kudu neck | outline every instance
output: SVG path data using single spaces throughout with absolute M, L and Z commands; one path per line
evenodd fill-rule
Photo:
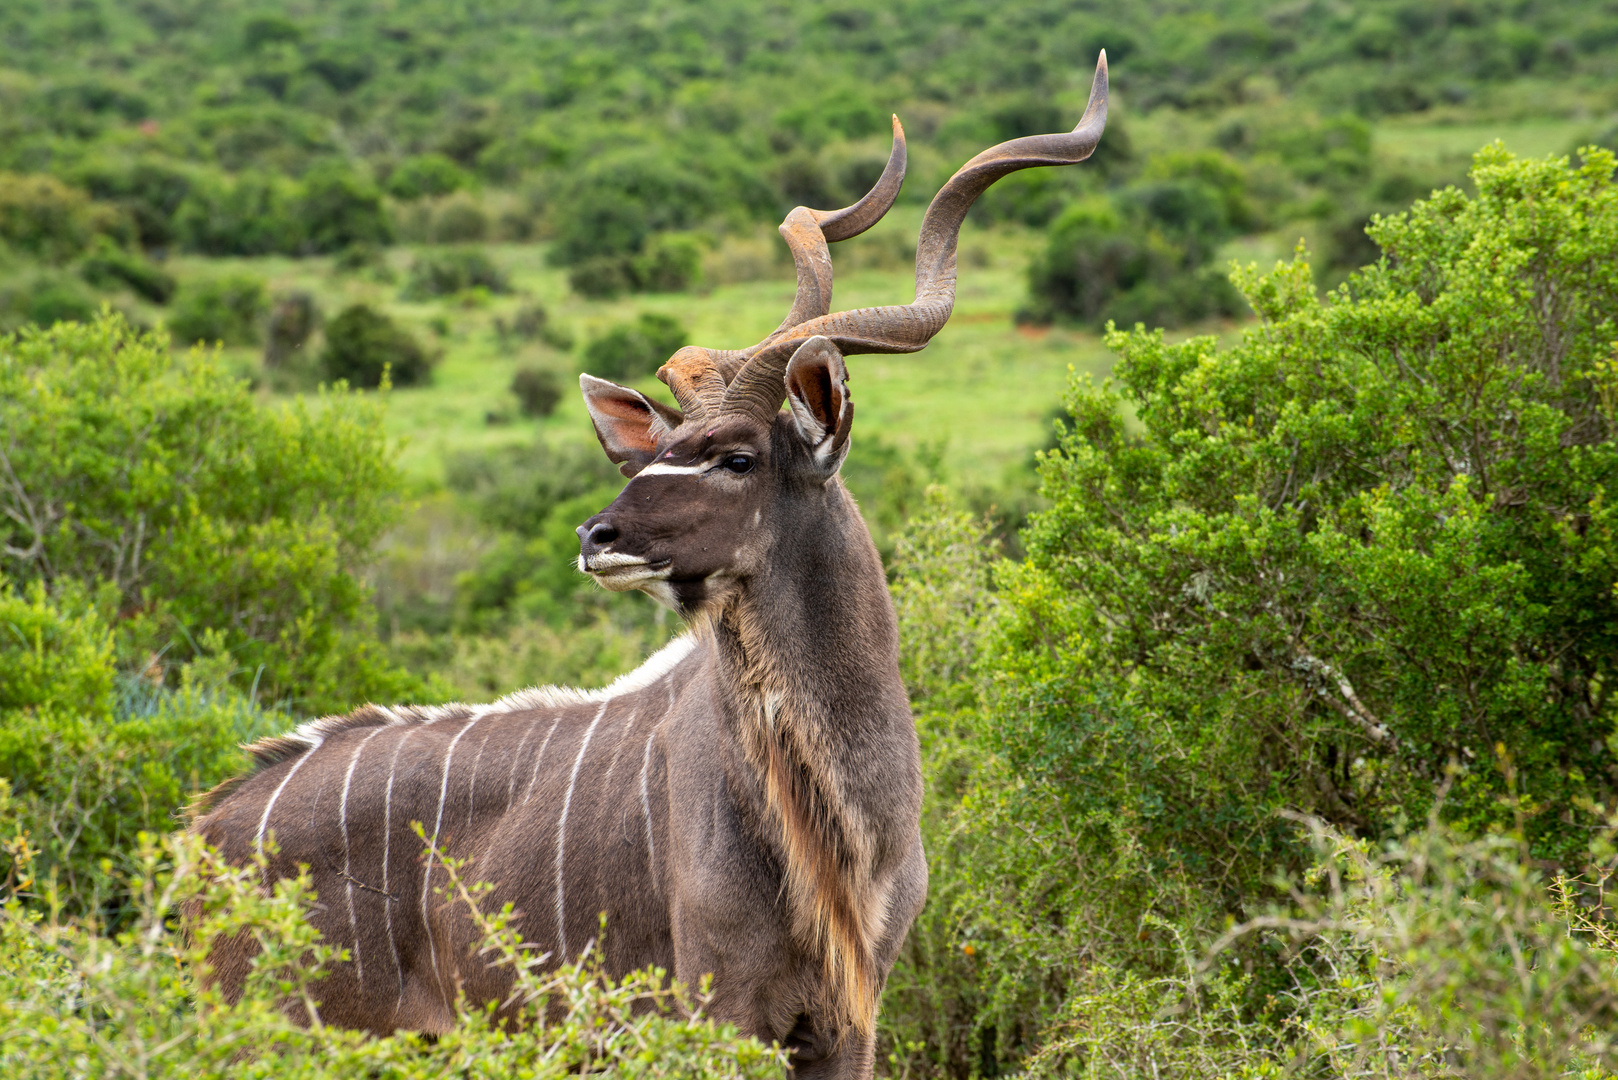
M 796 713 L 801 722 L 830 726 L 824 737 L 911 721 L 898 670 L 897 625 L 881 561 L 855 503 L 836 477 L 808 500 L 794 499 L 778 517 L 777 539 L 763 570 L 742 581 L 714 621 L 720 661 L 734 678 L 729 684 L 761 700 L 767 698 Z

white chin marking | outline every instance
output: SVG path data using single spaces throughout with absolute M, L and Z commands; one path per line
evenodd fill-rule
M 650 583 L 663 582 L 668 573 L 667 568 L 655 571 L 648 568 L 631 567 L 622 570 L 592 573 L 592 575 L 601 586 L 611 591 L 626 591 L 637 588 L 645 587 Z
M 666 580 L 660 580 L 646 582 L 640 586 L 644 592 L 658 603 L 671 610 L 678 611 L 678 602 L 672 585 Z
M 638 479 L 643 477 L 665 475 L 698 475 L 706 471 L 706 466 L 701 465 L 691 466 L 678 466 L 661 462 L 655 462 L 638 471 L 633 479 Z

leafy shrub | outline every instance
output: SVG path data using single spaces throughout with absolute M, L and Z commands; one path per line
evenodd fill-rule
M 637 378 L 652 374 L 676 351 L 688 342 L 689 334 L 674 317 L 649 312 L 639 315 L 634 323 L 617 323 L 585 346 L 584 359 L 587 370 L 603 378 Z
M 430 376 L 430 358 L 424 347 L 405 329 L 384 313 L 362 303 L 349 306 L 327 324 L 325 332 L 326 342 L 321 364 L 328 378 L 347 381 L 352 386 L 374 388 L 380 385 L 385 369 L 395 385 L 414 385 L 426 382 Z
M 1040 465 L 1048 506 L 1023 533 L 1028 562 L 997 567 L 991 620 L 951 597 L 972 530 L 914 523 L 960 541 L 928 548 L 902 541 L 898 601 L 904 642 L 929 668 L 907 668 L 927 756 L 932 897 L 890 985 L 884 1017 L 897 1066 L 962 1074 L 1025 1067 L 1038 1074 L 1259 1075 L 1283 1066 L 1320 1076 L 1406 1071 L 1448 1059 L 1466 1076 L 1548 1076 L 1611 1054 L 1601 1037 L 1579 1046 L 1579 1011 L 1610 1008 L 1611 956 L 1583 949 L 1604 940 L 1544 894 L 1540 872 L 1576 872 L 1605 857 L 1598 808 L 1614 805 L 1610 702 L 1590 690 L 1609 681 L 1613 558 L 1605 493 L 1617 477 L 1609 327 L 1618 321 L 1618 203 L 1611 156 L 1594 151 L 1586 165 L 1515 160 L 1496 147 L 1475 160 L 1476 199 L 1452 189 L 1372 227 L 1388 258 L 1321 303 L 1303 261 L 1240 282 L 1263 323 L 1230 349 L 1204 337 L 1171 347 L 1159 333 L 1112 334 L 1118 389 L 1075 384 L 1060 445 Z M 1301 811 L 1375 844 L 1432 814 L 1443 861 L 1409 838 L 1390 887 L 1326 929 L 1320 907 L 1274 913 L 1276 868 L 1361 889 L 1353 871 L 1333 866 L 1284 815 Z M 1247 930 L 1201 972 L 1187 968 L 1233 918 Z M 954 640 L 976 647 L 970 665 L 937 654 Z M 1290 941 L 1294 918 L 1325 936 Z
M 95 314 L 95 300 L 78 281 L 64 274 L 46 271 L 13 281 L 0 289 L 0 326 L 15 327 L 25 324 L 48 327 L 60 322 L 88 322 Z
M 1100 327 L 1109 321 L 1174 326 L 1215 315 L 1238 315 L 1242 302 L 1225 277 L 1207 265 L 1218 242 L 1233 232 L 1229 192 L 1197 179 L 1176 179 L 1139 184 L 1106 200 L 1086 200 L 1067 208 L 1052 226 L 1044 252 L 1035 259 L 1028 272 L 1033 306 L 1019 316 L 1041 322 L 1061 318 Z
M 633 290 L 634 286 L 631 271 L 632 259 L 621 256 L 598 256 L 581 261 L 572 268 L 568 278 L 570 287 L 581 296 L 599 299 L 609 299 Z
M 602 971 L 597 953 L 550 973 L 518 939 L 510 911 L 488 914 L 476 905 L 485 890 L 463 884 L 454 861 L 444 899 L 464 909 L 482 935 L 481 959 L 513 969 L 521 1022 L 507 1028 L 474 1002 L 456 1001 L 454 1026 L 431 1040 L 409 1033 L 380 1038 L 321 1025 L 299 1026 L 293 1017 L 317 1010 L 322 973 L 336 955 L 305 919 L 315 901 L 307 875 L 262 889 L 263 863 L 231 866 L 190 836 L 161 839 L 142 837 L 126 887 L 138 902 L 130 927 L 115 937 L 101 937 L 82 924 L 48 921 L 10 897 L 0 911 L 0 1029 L 28 1034 L 0 1043 L 0 1064 L 20 1079 L 186 1075 L 204 1080 L 297 1075 L 315 1080 L 373 1074 L 408 1080 L 460 1075 L 527 1076 L 556 1080 L 595 1073 L 759 1080 L 784 1076 L 786 1052 L 768 1048 L 707 1017 L 709 994 L 667 984 L 665 972 L 653 969 L 613 980 Z M 260 948 L 240 1001 L 228 1005 L 205 977 L 211 941 L 234 933 L 250 934 Z M 188 912 L 183 929 L 172 922 L 175 909 Z
M 260 324 L 267 306 L 265 289 L 261 279 L 243 274 L 236 275 L 189 284 L 181 290 L 168 317 L 168 325 L 177 342 L 182 344 L 222 342 L 231 345 L 250 345 L 259 342 Z
M 471 178 L 458 164 L 442 154 L 430 153 L 408 158 L 392 172 L 387 181 L 387 191 L 395 197 L 408 200 L 431 196 L 447 195 L 470 186 Z
M 379 405 L 342 392 L 329 395 L 316 419 L 303 406 L 259 407 L 245 385 L 226 376 L 209 352 L 173 353 L 163 338 L 135 332 L 117 315 L 105 315 L 88 325 L 66 324 L 47 331 L 27 329 L 0 339 L 0 462 L 8 481 L 0 490 L 0 570 L 24 588 L 39 579 L 55 589 L 75 580 L 111 590 L 122 657 L 159 653 L 175 664 L 207 655 L 228 668 L 236 685 L 313 710 L 340 709 L 365 699 L 393 699 L 420 690 L 419 682 L 385 665 L 366 631 L 370 614 L 362 572 L 375 542 L 393 520 L 399 480 L 380 424 Z
M 181 245 L 190 250 L 215 256 L 295 253 L 302 248 L 306 232 L 296 204 L 298 188 L 291 180 L 253 171 L 232 179 L 208 174 L 197 179 L 174 214 L 174 232 Z
M 93 202 L 85 192 L 46 175 L 29 175 L 0 171 L 0 241 L 48 262 L 63 262 L 86 250 L 98 236 L 114 237 L 122 241 L 132 238 L 128 223 L 111 207 Z
M 482 288 L 491 293 L 501 294 L 510 292 L 509 280 L 504 271 L 477 247 L 423 252 L 416 257 L 409 272 L 409 279 L 402 293 L 404 298 L 415 300 L 452 295 L 474 288 Z
M 504 340 L 509 334 L 527 340 L 539 340 L 559 350 L 571 350 L 575 341 L 568 331 L 551 320 L 549 311 L 542 304 L 530 303 L 518 308 L 508 323 L 504 317 L 496 317 L 494 324 L 498 335 Z
M 103 243 L 79 264 L 80 275 L 90 283 L 102 288 L 125 286 L 143 298 L 158 304 L 166 304 L 174 295 L 177 285 L 173 276 L 140 255 Z
M 102 863 L 120 864 L 140 832 L 168 832 L 184 802 L 246 766 L 240 744 L 285 727 L 288 718 L 259 709 L 235 693 L 191 685 L 176 693 L 153 685 L 143 677 L 115 674 L 113 633 L 82 588 L 70 582 L 57 600 L 47 596 L 43 581 L 35 580 L 22 596 L 0 578 L 0 692 L 0 772 L 9 782 L 15 820 L 38 844 L 37 870 L 52 881 L 68 911 L 117 919 L 128 898 Z
M 380 191 L 372 182 L 344 166 L 328 163 L 313 168 L 301 181 L 295 212 L 303 230 L 303 249 L 316 254 L 337 252 L 356 244 L 387 244 L 392 238 L 392 229 L 385 212 Z
M 479 242 L 489 238 L 489 218 L 477 203 L 465 195 L 457 195 L 443 203 L 434 213 L 432 223 L 432 240 L 439 243 L 460 243 Z
M 517 398 L 523 415 L 534 418 L 542 418 L 550 415 L 561 400 L 562 392 L 561 381 L 553 370 L 537 368 L 524 367 L 517 370 L 511 384 L 511 391 Z
M 190 170 L 158 157 L 146 156 L 130 159 L 119 156 L 93 156 L 73 168 L 71 178 L 97 200 L 117 207 L 132 219 L 138 241 L 146 249 L 167 247 L 176 241 L 175 215 L 193 186 Z
M 599 256 L 585 260 L 574 267 L 569 275 L 570 286 L 582 296 L 608 298 L 624 292 L 681 292 L 694 287 L 701 279 L 702 249 L 695 239 L 686 234 L 660 234 L 649 241 L 643 252 L 633 255 Z

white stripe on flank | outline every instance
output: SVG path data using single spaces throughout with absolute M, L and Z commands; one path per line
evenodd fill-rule
M 651 873 L 655 892 L 660 896 L 660 887 L 655 867 L 655 846 L 652 821 L 650 813 L 648 787 L 648 775 L 652 745 L 656 732 L 655 727 L 646 740 L 642 768 L 640 775 L 640 798 L 646 829 L 646 836 L 648 844 L 648 863 Z
M 704 465 L 686 466 L 678 466 L 662 462 L 656 462 L 643 468 L 635 474 L 635 479 L 651 476 L 670 475 L 699 475 L 707 471 L 708 466 Z
M 424 871 L 424 879 L 421 902 L 421 909 L 424 926 L 428 937 L 429 955 L 435 979 L 442 994 L 444 988 L 436 960 L 436 948 L 429 917 L 429 904 L 431 871 L 434 857 L 436 853 L 452 760 L 457 743 L 478 721 L 475 717 L 465 725 L 450 742 L 446 751 L 442 774 L 439 802 L 432 837 L 428 848 Z
M 571 773 L 558 824 L 558 842 L 555 860 L 556 880 L 556 906 L 560 961 L 566 964 L 571 958 L 568 952 L 565 929 L 564 878 L 565 828 L 576 780 L 591 738 L 609 703 L 603 701 L 585 734 Z
M 363 966 L 360 950 L 357 922 L 353 900 L 353 879 L 351 875 L 350 840 L 347 819 L 347 805 L 352 779 L 364 745 L 387 728 L 378 727 L 358 743 L 346 772 L 340 802 L 340 820 L 343 834 L 344 856 L 342 872 L 345 884 L 348 914 L 354 941 L 354 958 L 357 982 L 363 986 Z
M 515 777 L 520 761 L 520 756 L 523 748 L 540 720 L 536 717 L 530 724 L 519 743 L 516 751 L 513 755 L 511 769 L 508 780 L 508 790 L 507 809 L 509 810 L 513 800 L 514 794 Z
M 603 788 L 609 783 L 620 755 L 623 744 L 631 732 L 637 718 L 638 710 L 632 709 L 626 723 L 614 745 L 614 751 L 609 764 L 609 768 L 602 782 Z
M 272 794 L 266 804 L 258 826 L 255 838 L 255 847 L 258 854 L 263 855 L 263 840 L 272 810 L 279 797 L 293 777 L 319 747 L 318 743 L 303 754 L 291 768 Z
M 391 914 L 391 903 L 393 899 L 388 891 L 391 829 L 391 798 L 400 750 L 415 729 L 405 730 L 395 748 L 385 792 L 384 825 L 384 845 L 381 889 L 384 895 L 384 912 L 392 957 L 398 977 L 399 991 L 394 1014 L 396 1018 L 401 1008 L 405 989 L 405 983 L 399 957 Z
M 482 755 L 492 732 L 487 730 L 474 761 L 474 765 L 470 776 L 468 788 L 468 804 L 467 827 L 469 832 L 473 824 L 475 805 L 475 782 Z
M 530 779 L 525 789 L 523 804 L 526 805 L 530 798 L 548 745 L 561 720 L 562 716 L 559 714 L 555 719 L 545 738 L 537 755 Z

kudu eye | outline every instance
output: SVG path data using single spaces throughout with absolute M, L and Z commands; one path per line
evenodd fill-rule
M 736 454 L 727 457 L 721 462 L 721 466 L 737 476 L 748 474 L 754 467 L 756 461 L 749 455 Z

